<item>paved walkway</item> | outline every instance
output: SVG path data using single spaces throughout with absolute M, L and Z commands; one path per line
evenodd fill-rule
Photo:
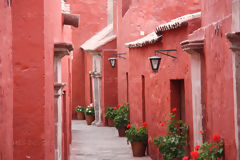
M 105 127 L 87 126 L 85 121 L 81 121 L 73 120 L 72 129 L 72 134 L 73 138 L 71 150 L 71 160 L 150 160 L 152 159 L 148 157 L 138 158 L 133 158 L 131 148 L 131 146 L 127 144 L 126 138 L 122 138 L 118 137 L 118 135 L 117 130 L 113 127 Z

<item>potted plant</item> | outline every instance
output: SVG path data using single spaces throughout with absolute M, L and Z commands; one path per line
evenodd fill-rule
M 114 119 L 117 113 L 117 107 L 108 107 L 105 115 L 105 119 L 106 117 L 107 119 L 108 126 L 113 127 L 114 127 Z
M 163 155 L 163 159 L 166 160 L 172 160 L 182 158 L 186 155 L 185 147 L 186 147 L 188 127 L 182 120 L 176 120 L 175 118 L 175 114 L 171 113 L 168 115 L 170 116 L 170 120 L 167 120 L 168 128 L 167 126 L 167 131 L 168 131 L 166 136 L 160 136 L 154 139 L 153 142 L 158 148 L 159 152 Z M 176 111 L 175 107 L 172 111 Z M 163 123 L 161 123 L 161 126 L 163 126 Z
M 146 121 L 145 123 L 144 121 L 143 126 L 139 127 L 141 128 L 137 128 L 134 126 L 129 124 L 128 127 L 127 125 L 128 130 L 126 130 L 126 135 L 128 144 L 130 141 L 131 143 L 131 145 L 134 158 L 135 157 L 140 157 L 145 156 L 145 153 L 148 141 L 148 135 L 146 127 Z
M 115 127 L 118 129 L 119 136 L 122 137 L 126 136 L 125 134 L 126 128 L 129 123 L 128 114 L 129 116 L 129 106 L 125 104 L 121 106 L 119 107 L 121 108 L 117 109 L 116 115 L 114 119 L 114 123 Z
M 91 125 L 94 120 L 95 120 L 95 116 L 94 107 L 91 105 L 87 107 L 85 113 L 87 125 Z
M 86 108 L 83 106 L 77 106 L 75 110 L 77 114 L 77 119 L 80 120 L 85 120 L 85 112 Z

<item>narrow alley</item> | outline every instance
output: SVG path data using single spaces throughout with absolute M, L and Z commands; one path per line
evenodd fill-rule
M 179 160 L 240 160 L 240 0 L 0 0 L 0 138 L 0 160 Z
M 88 126 L 87 127 L 86 121 L 82 121 L 74 120 L 72 122 L 72 139 L 71 156 L 70 160 L 150 160 L 152 159 L 147 156 L 139 158 L 134 158 L 132 155 L 131 147 L 130 143 L 128 146 L 126 137 L 119 137 L 117 131 L 114 127 L 97 127 L 92 125 Z

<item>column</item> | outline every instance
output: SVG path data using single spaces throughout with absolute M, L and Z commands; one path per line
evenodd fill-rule
M 61 60 L 65 55 L 69 55 L 69 52 L 73 50 L 73 47 L 71 43 L 66 43 L 62 42 L 64 43 L 55 43 L 54 48 L 54 108 L 55 132 L 55 160 L 61 160 L 63 159 L 62 154 L 62 138 L 63 140 L 62 131 L 62 94 L 63 96 L 62 90 L 63 88 L 66 84 L 62 82 L 61 74 L 62 76 L 61 69 L 62 71 L 61 64 Z
M 97 52 L 93 51 L 89 53 L 92 55 L 93 65 L 93 71 L 90 73 L 92 77 L 93 87 L 93 97 L 95 113 L 95 121 L 92 123 L 97 126 L 102 126 L 101 113 L 102 115 L 101 106 L 101 81 L 102 61 L 102 57 L 100 52 Z
M 204 40 L 188 40 L 181 43 L 182 47 L 182 49 L 191 55 L 191 71 L 192 91 L 192 98 L 193 118 L 193 123 L 194 146 L 197 145 L 201 145 L 203 142 L 203 138 L 201 134 L 200 133 L 201 130 L 203 130 L 203 116 L 202 111 L 203 113 L 202 100 L 202 79 L 201 74 L 202 76 L 201 65 L 201 54 L 203 54 L 203 52 Z
M 228 40 L 231 42 L 231 46 L 230 48 L 233 52 L 233 56 L 232 54 L 233 60 L 233 73 L 234 99 L 234 107 L 235 125 L 235 140 L 237 151 L 237 160 L 240 160 L 240 154 L 239 152 L 240 146 L 239 142 L 240 138 L 240 129 L 239 131 L 240 123 L 240 32 L 237 32 L 233 33 L 228 33 L 227 36 Z

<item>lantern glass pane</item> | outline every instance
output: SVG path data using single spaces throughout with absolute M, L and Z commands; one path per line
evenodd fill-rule
M 111 59 L 110 62 L 112 67 L 116 66 L 115 65 L 115 59 Z
M 157 70 L 158 68 L 159 63 L 159 59 L 152 59 L 151 62 L 152 60 L 152 64 L 153 70 Z

